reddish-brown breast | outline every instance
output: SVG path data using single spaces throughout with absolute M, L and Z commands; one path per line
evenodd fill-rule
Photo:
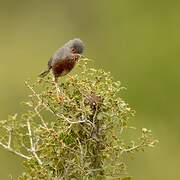
M 60 76 L 64 76 L 65 75 L 71 71 L 75 65 L 76 61 L 75 60 L 71 60 L 66 59 L 58 61 L 54 64 L 53 63 L 52 70 L 52 71 L 54 75 L 56 78 Z

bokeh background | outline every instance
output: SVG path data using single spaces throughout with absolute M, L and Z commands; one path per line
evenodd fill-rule
M 116 80 L 120 80 L 127 89 L 122 96 L 137 112 L 136 118 L 132 119 L 131 124 L 140 128 L 146 127 L 152 129 L 153 133 L 161 142 L 153 149 L 149 149 L 143 153 L 138 153 L 133 160 L 129 160 L 129 173 L 133 176 L 135 180 L 150 180 L 154 179 L 159 180 L 180 179 L 180 173 L 179 169 L 180 165 L 180 118 L 180 41 L 180 1 L 176 0 L 153 0 L 149 1 L 139 0 L 120 0 L 116 1 L 104 0 L 91 0 L 87 1 L 83 0 L 70 0 L 66 1 L 60 0 L 0 0 L 0 111 L 0 119 L 6 119 L 8 114 L 20 113 L 23 107 L 19 103 L 26 98 L 28 92 L 23 82 L 29 78 L 35 78 L 46 66 L 47 61 L 54 51 L 68 40 L 74 37 L 79 37 L 86 43 L 86 48 L 85 55 L 96 60 L 94 65 L 111 72 Z M 10 174 L 16 179 L 19 174 L 23 171 L 21 164 L 21 159 L 11 154 L 0 148 L 0 179 L 5 180 L 10 179 Z

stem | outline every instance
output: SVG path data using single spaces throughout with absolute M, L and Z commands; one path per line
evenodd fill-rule
M 39 113 L 38 108 L 41 104 L 39 103 L 34 109 L 36 113 L 40 119 L 45 128 L 48 129 L 48 128 L 41 114 Z
M 49 111 L 53 114 L 55 114 L 55 112 L 44 103 L 40 97 L 34 90 L 26 81 L 25 83 L 26 85 L 32 92 L 37 98 L 39 101 L 39 103 L 40 101 L 42 105 Z
M 8 146 L 6 147 L 10 148 L 11 144 L 12 135 L 12 131 L 10 130 L 9 129 L 9 133 Z
M 6 145 L 1 142 L 0 141 L 0 145 L 4 148 L 10 152 L 11 152 L 25 159 L 30 160 L 31 158 L 21 153 L 14 150 L 10 147 Z
M 93 152 L 92 161 L 92 165 L 91 163 L 93 170 L 92 168 L 92 173 L 95 178 L 98 175 L 103 175 L 104 173 L 102 167 L 101 153 L 100 150 L 101 152 L 100 143 L 101 143 L 100 140 L 100 123 L 98 119 L 96 118 L 98 113 L 98 109 L 97 104 L 94 110 L 94 112 L 92 116 L 92 120 L 94 124 L 95 128 L 94 126 L 92 134 L 94 137 L 95 143 L 93 147 L 92 148 L 92 154 Z
M 28 118 L 27 120 L 27 125 L 28 129 L 29 137 L 31 148 L 31 152 L 32 152 L 34 156 L 37 160 L 40 165 L 42 165 L 42 161 L 41 161 L 36 153 L 35 146 L 33 142 L 32 135 L 32 133 L 30 123 Z

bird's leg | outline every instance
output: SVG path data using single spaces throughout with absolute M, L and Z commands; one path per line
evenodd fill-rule
M 61 94 L 60 93 L 60 90 L 58 86 L 58 78 L 54 77 L 53 81 L 55 86 L 57 95 Z

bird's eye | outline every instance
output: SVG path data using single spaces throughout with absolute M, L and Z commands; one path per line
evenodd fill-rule
M 74 48 L 73 47 L 71 51 L 74 53 L 76 53 L 76 49 Z

